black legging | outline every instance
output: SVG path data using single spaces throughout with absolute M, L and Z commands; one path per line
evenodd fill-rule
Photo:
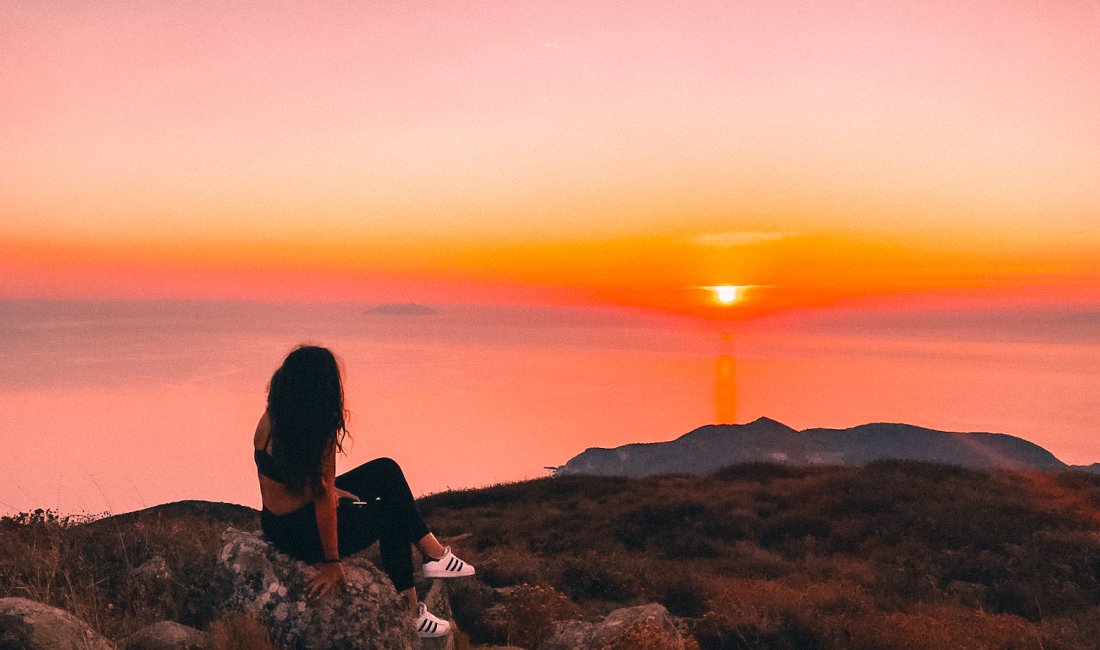
M 337 527 L 339 554 L 343 557 L 362 550 L 379 540 L 383 568 L 397 590 L 402 591 L 413 587 L 413 566 L 410 545 L 427 535 L 429 530 L 422 519 L 402 470 L 396 462 L 388 458 L 378 458 L 336 477 L 335 482 L 337 487 L 357 495 L 366 505 L 355 505 L 341 499 L 337 512 Z M 311 503 L 286 515 L 275 515 L 265 508 L 261 513 L 261 524 L 265 537 L 280 550 L 310 564 L 324 558 L 313 505 Z

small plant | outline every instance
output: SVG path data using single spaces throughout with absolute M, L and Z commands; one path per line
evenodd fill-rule
M 228 615 L 212 623 L 208 629 L 208 647 L 212 650 L 277 650 L 264 627 L 256 618 L 240 612 Z
M 679 635 L 675 635 L 654 624 L 645 622 L 638 622 L 624 629 L 611 644 L 605 646 L 604 650 L 700 650 L 699 645 L 693 638 L 683 639 Z
M 646 589 L 640 578 L 637 564 L 618 554 L 606 554 L 586 553 L 578 556 L 568 557 L 563 561 L 559 579 L 557 583 L 558 587 L 575 600 L 599 600 L 626 603 L 636 602 Z
M 559 621 L 574 619 L 580 616 L 580 609 L 563 594 L 549 586 L 523 584 L 513 589 L 505 599 L 505 605 L 508 616 L 508 640 L 510 644 L 532 648 L 536 647 L 553 634 L 555 625 Z
M 704 615 L 708 609 L 709 596 L 706 584 L 687 576 L 679 576 L 656 587 L 657 599 L 673 615 L 685 617 L 698 617 Z

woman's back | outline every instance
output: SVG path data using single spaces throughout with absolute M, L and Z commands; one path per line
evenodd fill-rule
M 310 503 L 313 499 L 307 486 L 303 491 L 296 491 L 265 474 L 259 467 L 261 460 L 257 458 L 259 482 L 263 507 L 274 514 L 279 515 L 288 514 Z M 254 447 L 256 451 L 267 456 L 270 461 L 274 462 L 270 455 L 270 444 L 271 422 L 266 411 L 258 423 L 254 437 Z

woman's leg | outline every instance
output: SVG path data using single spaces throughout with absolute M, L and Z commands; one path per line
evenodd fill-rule
M 422 519 L 404 475 L 397 463 L 389 458 L 380 458 L 364 464 L 336 478 L 336 486 L 356 495 L 367 504 L 342 508 L 349 516 L 337 517 L 340 524 L 341 553 L 346 548 L 360 550 L 378 539 L 383 567 L 397 590 L 407 597 L 413 586 L 413 566 L 410 545 L 431 535 Z M 410 607 L 416 609 L 415 591 L 412 591 Z
M 349 491 L 368 503 L 378 500 L 388 521 L 405 540 L 408 545 L 420 540 L 429 534 L 429 529 L 423 521 L 407 482 L 398 464 L 390 458 L 378 458 L 336 477 L 335 483 L 338 488 Z
M 426 556 L 433 559 L 439 559 L 445 554 L 446 549 L 430 531 L 429 533 L 415 542 L 416 547 Z

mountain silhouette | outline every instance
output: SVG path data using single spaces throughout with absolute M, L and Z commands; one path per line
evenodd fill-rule
M 769 462 L 799 465 L 861 465 L 879 459 L 915 460 L 949 464 L 978 469 L 1081 470 L 1097 472 L 1100 465 L 1070 467 L 1044 448 L 1020 438 L 1006 434 L 977 432 L 965 433 L 939 431 L 906 424 L 872 423 L 845 429 L 812 428 L 800 431 L 769 418 L 761 418 L 747 424 L 703 426 L 668 442 L 629 444 L 614 448 L 589 448 L 553 471 L 558 475 L 573 474 L 640 476 L 668 473 L 703 474 L 735 463 Z

